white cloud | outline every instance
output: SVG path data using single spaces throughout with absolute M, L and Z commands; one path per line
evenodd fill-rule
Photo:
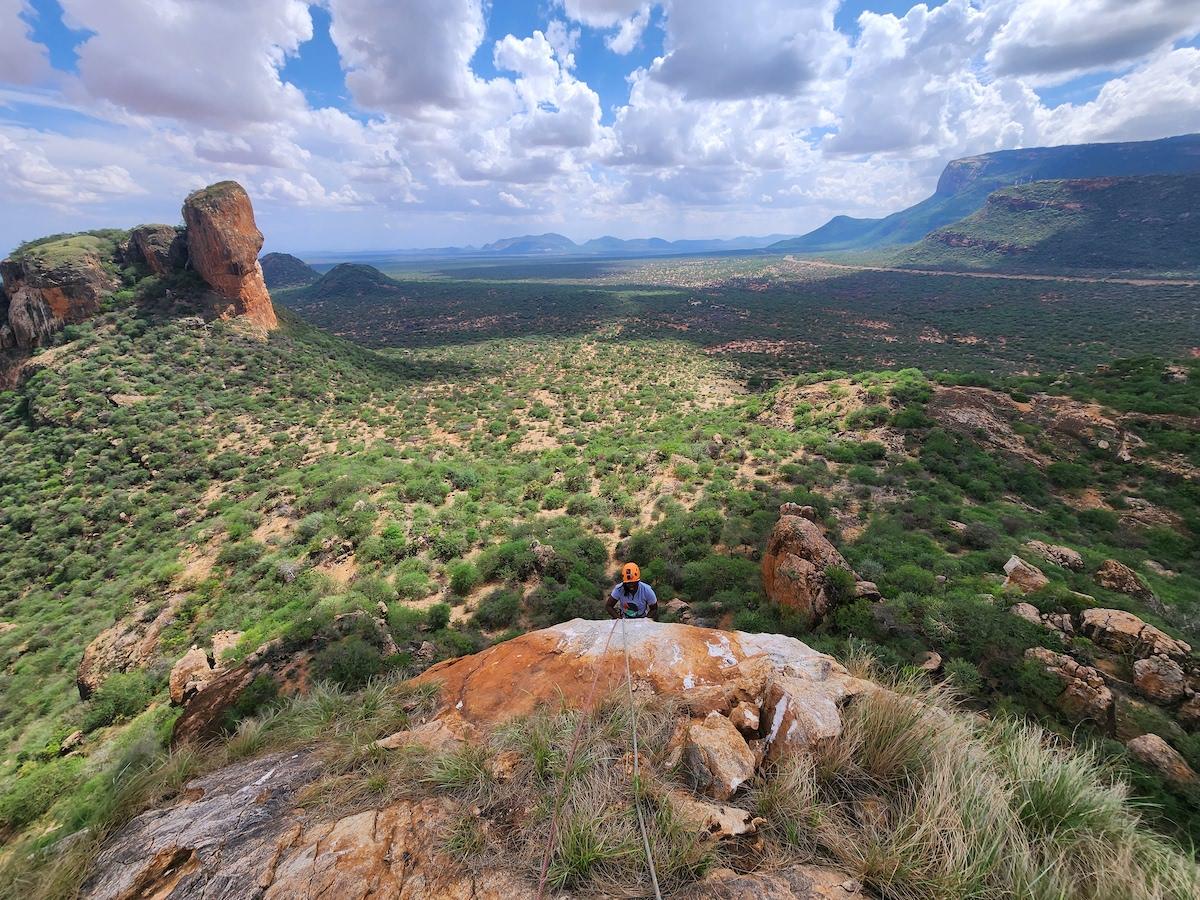
M 559 0 L 564 12 L 572 19 L 596 28 L 607 28 L 612 27 L 634 16 L 639 12 L 646 0 Z
M 220 128 L 237 128 L 246 124 L 276 121 L 306 106 L 301 91 L 280 79 L 279 70 L 286 58 L 312 37 L 312 20 L 304 0 L 256 0 L 252 5 L 234 0 L 61 0 L 67 26 L 94 32 L 78 47 L 80 84 L 89 95 L 136 114 L 155 116 Z
M 1062 78 L 1081 72 L 1116 67 L 1143 57 L 1177 39 L 1200 33 L 1200 0 L 1070 0 L 1017 0 L 986 55 L 990 68 L 999 75 Z
M 839 109 L 839 128 L 824 144 L 830 152 L 849 154 L 889 153 L 945 156 L 979 152 L 1020 144 L 1029 134 L 1038 98 L 1018 82 L 983 79 L 974 62 L 986 48 L 1000 21 L 994 10 L 982 9 L 969 0 L 952 0 L 932 10 L 917 4 L 903 17 L 865 12 L 859 18 L 860 36 L 856 42 Z
M 13 221 L 0 224 L 0 242 L 44 223 L 46 231 L 177 217 L 179 197 L 200 183 L 230 177 L 246 183 L 272 247 L 419 245 L 487 241 L 513 228 L 676 236 L 805 231 L 837 213 L 871 216 L 903 207 L 928 193 L 947 159 L 994 149 L 1080 141 L 1153 138 L 1200 128 L 1200 50 L 1170 48 L 1197 21 L 1199 0 L 1126 0 L 1141 16 L 1134 22 L 1108 0 L 951 0 L 931 10 L 919 3 L 902 15 L 865 13 L 855 40 L 833 28 L 837 0 L 563 0 L 540 6 L 544 28 L 487 41 L 485 0 L 324 0 L 355 109 L 315 108 L 282 75 L 288 56 L 302 51 L 314 26 L 305 0 L 63 0 L 68 24 L 95 32 L 80 46 L 80 75 L 56 74 L 57 88 L 0 90 L 0 175 L 11 186 Z M 663 49 L 659 57 L 627 74 L 629 96 L 603 97 L 615 116 L 606 124 L 599 94 L 580 75 L 583 28 L 599 28 L 612 55 L 632 52 L 652 22 L 662 24 Z M 0 78 L 24 47 L 23 79 L 46 77 L 44 49 L 29 42 L 17 0 L 0 0 Z M 1090 102 L 1048 109 L 1033 88 L 1083 69 L 1116 65 L 1122 66 Z M 30 104 L 46 106 L 62 131 L 5 126 Z M 498 74 L 485 78 L 471 65 L 489 55 Z
M 145 192 L 120 165 L 72 166 L 51 161 L 42 145 L 43 137 L 32 130 L 7 128 L 0 132 L 0 178 L 10 195 L 26 201 L 32 199 L 59 208 L 74 209 L 83 204 L 94 204 L 119 196 Z
M 625 55 L 631 52 L 638 44 L 650 20 L 650 6 L 646 3 L 637 12 L 620 22 L 617 32 L 606 38 L 605 43 L 610 50 L 619 55 Z
M 460 109 L 478 103 L 487 86 L 470 69 L 470 60 L 483 41 L 485 29 L 481 0 L 329 0 L 328 5 L 332 16 L 331 35 L 346 71 L 346 82 L 358 102 L 367 108 L 408 116 L 436 110 Z
M 1043 114 L 1043 132 L 1048 143 L 1059 144 L 1099 141 L 1137 140 L 1174 134 L 1200 132 L 1200 49 L 1181 48 L 1160 54 L 1143 67 L 1125 76 L 1107 82 L 1093 101 L 1076 106 L 1068 104 Z
M 33 15 L 33 10 L 27 0 L 0 0 L 0 82 L 15 84 L 28 84 L 40 80 L 50 73 L 46 47 L 30 39 L 30 27 L 20 14 Z
M 737 4 L 721 0 L 668 0 L 666 7 L 666 53 L 651 66 L 651 76 L 693 99 L 725 99 L 758 96 L 792 96 L 819 78 L 836 76 L 848 41 L 834 29 L 833 18 L 841 0 L 798 0 L 782 3 L 777 0 L 741 0 Z

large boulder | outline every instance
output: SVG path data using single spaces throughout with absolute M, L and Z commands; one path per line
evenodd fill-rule
M 165 604 L 158 606 L 147 600 L 138 601 L 130 613 L 94 638 L 85 649 L 77 670 L 77 687 L 81 699 L 87 700 L 109 674 L 142 668 L 157 656 L 159 639 L 163 631 L 175 620 L 176 614 L 186 595 L 174 594 L 167 597 Z
M 1065 546 L 1048 544 L 1039 540 L 1031 540 L 1024 545 L 1030 552 L 1061 567 L 1080 572 L 1084 567 L 1084 560 L 1078 552 Z
M 1126 745 L 1133 756 L 1145 764 L 1157 770 L 1169 781 L 1181 786 L 1190 786 L 1197 782 L 1197 774 L 1188 764 L 1184 758 L 1161 737 L 1156 734 L 1145 734 L 1129 741 Z
M 1131 613 L 1121 610 L 1093 608 L 1084 610 L 1081 614 L 1080 629 L 1084 635 L 1105 649 L 1142 658 L 1157 654 L 1169 657 L 1181 662 L 1191 653 L 1191 647 L 1186 642 L 1176 639 Z
M 183 268 L 188 261 L 187 242 L 185 232 L 172 226 L 161 224 L 137 226 L 130 234 L 128 256 L 133 263 L 143 265 L 154 274 L 159 276 L 166 275 Z
M 729 800 L 739 788 L 753 778 L 756 770 L 756 760 L 746 741 L 730 719 L 715 712 L 702 720 L 696 721 L 687 726 L 684 748 L 684 759 L 697 790 L 716 800 Z
M 786 504 L 770 536 L 762 562 L 763 589 L 772 601 L 800 615 L 809 629 L 819 623 L 838 601 L 826 572 L 830 568 L 844 569 L 858 582 L 858 578 L 842 555 L 826 538 L 817 524 L 804 516 L 792 513 L 791 504 Z
M 1190 731 L 1194 731 L 1200 728 L 1200 694 L 1195 694 L 1182 704 L 1176 712 L 1176 716 L 1179 722 Z
M 205 652 L 193 645 L 188 652 L 175 663 L 169 677 L 169 694 L 173 705 L 182 705 L 203 688 L 214 678 L 214 670 Z
M 1041 570 L 1013 554 L 1004 566 L 1006 578 L 1002 586 L 1004 590 L 1028 594 L 1040 590 L 1049 584 L 1049 580 Z
M 263 244 L 263 236 L 256 225 L 250 198 L 237 182 L 227 181 L 215 184 L 188 195 L 181 210 L 187 227 L 187 243 L 190 265 L 227 304 L 224 314 L 241 317 L 267 330 L 275 329 L 278 323 L 263 276 L 258 254 Z
M 1058 680 L 1062 686 L 1055 702 L 1056 707 L 1072 722 L 1091 721 L 1105 728 L 1110 726 L 1113 707 L 1113 696 L 1102 674 L 1096 669 L 1079 663 L 1068 656 L 1054 652 L 1046 648 L 1039 647 L 1026 650 L 1024 659 L 1038 663 L 1045 672 Z
M 398 652 L 384 620 L 360 610 L 338 616 L 330 627 L 305 643 L 290 644 L 278 639 L 263 644 L 234 667 L 219 658 L 210 678 L 186 692 L 183 712 L 176 721 L 172 735 L 172 745 L 204 742 L 219 736 L 228 723 L 227 713 L 234 708 L 247 689 L 260 677 L 269 679 L 280 696 L 289 696 L 305 692 L 311 683 L 311 665 L 314 655 L 331 641 L 366 628 L 374 631 L 373 640 L 385 656 Z M 214 656 L 228 650 L 237 632 L 219 632 L 214 638 Z
M 449 798 L 406 800 L 329 816 L 321 805 L 305 805 L 303 793 L 321 773 L 321 763 L 313 754 L 284 752 L 234 764 L 188 783 L 171 804 L 136 815 L 105 843 L 81 892 L 91 900 L 124 900 L 157 897 L 185 900 L 253 898 L 276 900 L 323 897 L 374 900 L 502 900 L 535 896 L 536 884 L 524 874 L 492 866 L 483 868 L 459 863 L 444 850 L 446 832 L 461 812 Z M 845 872 L 820 866 L 794 865 L 766 873 L 741 874 L 719 868 L 688 888 L 685 896 L 710 900 L 867 900 L 859 883 Z M 670 799 L 683 824 L 716 838 L 753 835 L 761 821 L 734 807 L 716 806 L 675 792 Z M 558 889 L 551 893 L 558 900 L 569 900 L 580 895 Z
M 1186 689 L 1184 669 L 1176 662 L 1168 657 L 1156 655 L 1135 661 L 1133 665 L 1134 675 L 1134 686 L 1142 696 L 1154 703 L 1162 705 L 1172 705 L 1185 697 Z
M 850 698 L 875 686 L 853 676 L 836 661 L 793 638 L 780 635 L 734 632 L 644 619 L 603 621 L 577 619 L 513 638 L 470 656 L 439 662 L 416 678 L 415 683 L 438 683 L 443 705 L 438 717 L 488 727 L 550 704 L 581 708 L 591 696 L 604 697 L 625 686 L 627 649 L 629 670 L 638 695 L 652 694 L 678 703 L 694 717 L 703 718 L 714 712 L 729 717 L 743 702 L 763 711 L 761 727 L 769 744 L 779 740 L 799 749 L 808 734 L 814 739 L 840 731 L 840 706 Z M 768 711 L 781 716 L 791 707 L 803 711 L 796 716 L 811 728 L 769 726 Z M 770 695 L 781 698 L 771 705 Z
M 1136 572 L 1113 558 L 1104 561 L 1094 575 L 1094 579 L 1098 585 L 1104 588 L 1128 595 L 1148 603 L 1154 603 L 1156 599 L 1153 593 L 1145 584 Z

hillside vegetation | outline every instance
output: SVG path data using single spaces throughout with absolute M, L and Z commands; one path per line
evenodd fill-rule
M 894 259 L 903 266 L 1009 272 L 1049 272 L 1193 274 L 1200 270 L 1200 174 L 1033 182 L 1000 190 L 990 195 L 984 208 L 961 221 L 933 232 L 916 246 L 899 251 Z
M 194 283 L 129 270 L 98 316 L 63 330 L 0 399 L 0 744 L 0 837 L 22 851 L 4 858 L 8 895 L 30 896 L 59 839 L 175 792 L 204 759 L 163 752 L 182 710 L 171 702 L 170 670 L 182 655 L 233 634 L 222 664 L 245 661 L 267 640 L 304 656 L 312 682 L 327 682 L 306 707 L 291 683 L 256 682 L 218 724 L 248 753 L 273 741 L 271 722 L 302 718 L 279 742 L 356 738 L 340 784 L 367 798 L 392 784 L 387 768 L 358 738 L 396 725 L 368 721 L 385 683 L 572 617 L 600 618 L 617 561 L 635 558 L 661 597 L 685 601 L 697 625 L 790 635 L 843 659 L 873 655 L 882 679 L 944 684 L 996 721 L 997 752 L 979 724 L 958 718 L 952 746 L 987 757 L 988 784 L 1003 788 L 1004 837 L 1055 868 L 1056 896 L 1104 896 L 1068 890 L 1082 858 L 1097 863 L 1113 828 L 1130 853 L 1171 860 L 1200 837 L 1196 784 L 1173 780 L 1125 746 L 1131 736 L 1156 735 L 1189 766 L 1200 769 L 1200 739 L 1178 705 L 1148 703 L 1129 690 L 1135 658 L 1015 615 L 1004 567 L 1015 553 L 1043 568 L 1046 582 L 1022 598 L 1039 615 L 1074 622 L 1089 608 L 1124 610 L 1196 646 L 1200 627 L 1200 378 L 1193 289 L 980 282 L 878 273 L 846 277 L 779 260 L 674 260 L 629 267 L 483 268 L 391 278 L 365 266 L 338 266 L 314 285 L 278 296 L 318 323 L 374 343 L 367 349 L 281 310 L 280 328 L 265 334 L 197 315 Z M 761 557 L 783 502 L 805 505 L 857 573 L 887 599 L 858 597 L 834 574 L 837 607 L 815 631 L 764 592 Z M 901 852 L 912 799 L 965 771 L 946 760 L 900 784 L 850 743 L 836 761 L 847 780 L 796 782 L 824 810 L 884 788 L 900 812 L 890 859 Z M 1108 668 L 1119 696 L 1112 717 L 1080 724 L 1061 703 L 1061 685 L 1027 654 L 1040 649 Z M 787 793 L 771 798 L 779 836 L 823 854 L 853 854 L 793 808 Z M 1063 755 L 1063 780 L 1043 781 L 1041 739 L 1003 743 L 1033 720 L 1092 756 Z M 103 676 L 84 700 L 75 683 L 86 648 L 111 627 L 140 648 L 126 657 L 92 651 Z M 1081 566 L 1064 568 L 1030 555 L 1030 540 L 1074 548 Z M 898 876 L 874 880 L 884 897 L 955 896 L 911 890 Z M 1099 575 L 1110 560 L 1129 567 L 1139 587 L 1123 590 Z M 463 800 L 474 790 L 448 780 L 446 791 Z M 1102 812 L 1059 804 L 1081 796 Z M 118 798 L 128 772 L 146 776 Z M 930 651 L 942 667 L 917 670 Z M 1052 829 L 1060 813 L 1078 827 Z

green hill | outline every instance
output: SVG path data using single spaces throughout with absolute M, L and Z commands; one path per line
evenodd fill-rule
M 308 287 L 288 295 L 289 302 L 306 301 L 325 301 L 387 296 L 402 291 L 403 286 L 373 266 L 353 263 L 343 263 L 335 266 Z
M 858 219 L 840 216 L 805 236 L 773 244 L 769 250 L 795 252 L 822 252 L 883 247 L 916 242 L 934 230 L 952 224 L 981 208 L 989 195 L 997 189 L 1036 180 L 1059 179 L 1081 179 L 1158 174 L 1200 173 L 1200 135 L 1192 134 L 1154 141 L 1076 145 L 1001 151 L 951 161 L 943 171 L 934 194 L 922 202 L 881 219 Z
M 318 272 L 295 256 L 283 253 L 267 253 L 260 260 L 266 285 L 271 289 L 282 289 L 308 285 L 318 280 L 321 276 Z
M 1185 175 L 1050 181 L 1041 181 L 1002 189 L 990 195 L 983 209 L 950 226 L 935 231 L 913 247 L 896 252 L 896 261 L 903 266 L 1013 272 L 1126 272 L 1150 274 L 1196 272 L 1200 264 L 1200 175 Z

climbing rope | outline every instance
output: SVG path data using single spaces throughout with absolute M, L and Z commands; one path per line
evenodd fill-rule
M 553 845 L 558 833 L 558 821 L 566 795 L 570 774 L 579 745 L 583 730 L 590 714 L 602 667 L 598 664 L 596 670 L 587 700 L 581 712 L 564 765 L 562 782 L 556 799 L 551 821 L 551 826 L 543 853 L 537 892 L 537 900 L 543 899 Z M 600 658 L 606 657 L 618 623 L 614 621 Z
M 625 623 L 625 617 L 621 618 L 622 641 L 631 718 L 631 727 L 633 739 L 633 768 L 635 792 L 634 801 L 646 859 L 656 900 L 662 900 L 655 865 L 652 854 L 640 796 L 641 787 L 640 774 L 636 704 L 634 700 Z
M 634 700 L 624 615 L 613 623 L 600 658 L 606 658 L 618 621 L 621 626 L 625 673 L 630 709 L 633 744 L 633 774 L 635 790 L 634 803 L 645 855 L 656 900 L 662 900 L 643 811 L 638 793 L 641 788 L 636 705 Z M 552 814 L 551 825 L 542 857 L 536 900 L 543 900 L 553 846 L 558 833 L 558 822 L 566 795 L 570 773 L 580 742 L 584 727 L 588 721 L 599 679 L 601 666 L 597 665 L 592 684 L 573 736 L 564 764 L 563 777 Z

